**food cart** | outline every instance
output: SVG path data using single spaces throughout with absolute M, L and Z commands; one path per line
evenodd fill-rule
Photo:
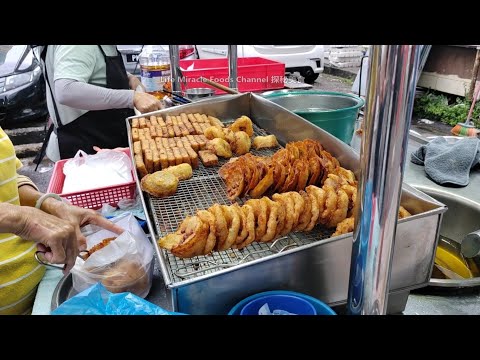
M 402 182 L 402 172 L 407 144 L 407 121 L 411 111 L 416 74 L 415 47 L 401 46 L 384 46 L 373 51 L 372 60 L 391 59 L 379 66 L 377 76 L 371 77 L 370 98 L 367 115 L 363 162 L 352 148 L 299 116 L 255 94 L 229 95 L 127 118 L 126 125 L 131 139 L 132 121 L 147 116 L 179 116 L 184 113 L 210 114 L 228 123 L 245 114 L 253 120 L 255 135 L 274 134 L 282 146 L 289 142 L 312 138 L 317 140 L 348 169 L 353 170 L 359 179 L 361 171 L 366 175 L 359 186 L 362 208 L 358 222 L 362 226 L 377 224 L 373 230 L 333 236 L 331 231 L 318 227 L 309 233 L 294 233 L 270 243 L 255 243 L 240 251 L 231 249 L 187 259 L 180 259 L 158 246 L 157 239 L 174 231 L 184 218 L 215 203 L 230 204 L 223 182 L 216 169 L 199 166 L 192 178 L 182 183 L 175 195 L 165 198 L 155 198 L 143 192 L 139 175 L 135 173 L 137 189 L 147 215 L 147 222 L 158 261 L 151 293 L 147 299 L 167 309 L 192 314 L 226 314 L 238 301 L 257 292 L 275 289 L 286 289 L 301 292 L 317 298 L 334 307 L 348 303 L 351 313 L 392 313 L 404 311 L 410 290 L 425 286 L 429 283 L 443 214 L 447 209 L 445 205 L 422 192 Z M 413 215 L 396 222 L 396 209 L 399 203 L 404 204 Z M 381 94 L 376 94 L 375 81 L 385 81 L 388 85 Z M 383 150 L 381 146 L 389 147 L 388 156 L 379 161 L 377 154 Z M 404 74 L 394 73 L 391 67 L 396 64 L 406 70 Z M 364 281 L 360 285 L 350 280 L 360 274 Z M 260 151 L 254 155 L 272 155 L 270 151 Z M 370 244 L 367 253 L 357 246 Z M 403 95 L 400 101 L 392 101 L 394 96 Z M 61 287 L 68 289 L 67 279 Z M 133 142 L 130 140 L 130 148 L 133 154 Z M 369 201 L 375 198 L 375 208 Z M 406 81 L 401 85 L 397 77 Z M 383 128 L 378 130 L 382 119 Z M 54 300 L 59 299 L 59 291 Z

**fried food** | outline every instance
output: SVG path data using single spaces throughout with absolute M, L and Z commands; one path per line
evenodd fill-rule
M 265 234 L 267 228 L 267 224 L 268 214 L 269 209 L 266 202 L 261 199 L 250 199 L 245 203 L 253 208 L 254 212 L 256 225 L 255 228 L 255 240 L 261 239 Z
M 236 243 L 237 237 L 239 232 L 240 224 L 241 219 L 238 213 L 234 207 L 230 206 L 222 205 L 221 208 L 223 212 L 226 221 L 228 232 L 228 234 L 225 240 L 218 248 L 219 251 L 229 249 L 232 245 Z
M 243 131 L 247 133 L 250 138 L 253 134 L 253 124 L 250 118 L 244 115 L 234 121 L 235 122 L 228 127 L 234 132 Z
M 210 254 L 215 247 L 216 243 L 216 233 L 215 218 L 213 214 L 208 211 L 204 210 L 200 210 L 197 212 L 197 216 L 201 219 L 203 223 L 205 223 L 209 225 L 209 233 L 206 240 L 204 249 L 202 254 L 205 255 Z
M 234 132 L 229 128 L 223 128 L 223 131 L 225 135 L 225 139 L 229 144 L 234 142 Z
M 251 198 L 260 198 L 268 189 L 273 183 L 274 179 L 273 177 L 274 167 L 270 167 L 270 168 L 267 173 L 263 178 L 257 185 L 250 193 Z
M 303 190 L 298 193 L 301 195 L 304 201 L 304 206 L 303 210 L 300 214 L 298 221 L 296 225 L 293 229 L 295 231 L 303 231 L 309 225 L 312 215 L 312 202 L 310 196 Z
M 232 142 L 230 143 L 231 147 L 231 148 L 236 155 L 243 155 L 249 152 L 250 150 L 251 145 L 251 141 L 249 136 L 246 132 L 242 131 L 239 131 L 234 133 L 234 138 Z
M 169 167 L 161 171 L 170 173 L 174 175 L 179 179 L 177 180 L 185 180 L 190 179 L 193 175 L 193 171 L 191 165 L 190 165 L 186 163 L 182 163 L 182 164 L 174 166 Z
M 279 146 L 278 142 L 275 136 L 276 135 L 268 135 L 266 136 L 256 136 L 253 140 L 253 147 L 257 150 L 265 148 L 273 148 Z
M 219 138 L 214 138 L 216 139 L 209 140 L 207 144 L 206 149 L 211 151 L 217 155 L 218 156 L 226 158 L 230 158 L 233 156 L 231 148 L 229 144 L 224 140 Z
M 215 231 L 217 242 L 216 240 L 215 251 L 222 248 L 228 236 L 227 222 L 223 213 L 221 206 L 219 204 L 215 204 L 207 210 L 215 217 Z
M 222 128 L 217 126 L 209 126 L 211 127 L 207 127 L 203 133 L 207 139 L 211 140 L 215 138 L 220 138 L 225 140 L 225 134 Z
M 150 280 L 146 271 L 140 262 L 129 260 L 131 259 L 123 259 L 115 263 L 115 264 L 102 274 L 103 278 L 101 282 L 107 290 L 113 293 L 130 292 L 140 296 L 148 291 L 150 284 Z
M 93 246 L 88 250 L 86 250 L 84 255 L 81 256 L 83 260 L 87 260 L 93 253 L 105 247 L 111 243 L 112 241 L 116 239 L 116 237 L 111 237 L 103 240 Z
M 403 206 L 400 206 L 399 209 L 399 215 L 398 213 L 399 219 L 402 219 L 407 217 L 412 216 L 412 214 L 406 210 Z
M 329 228 L 336 227 L 337 224 L 346 219 L 348 210 L 349 200 L 348 196 L 343 189 L 339 189 L 337 192 L 337 200 L 336 209 L 332 213 L 330 218 L 326 225 Z
M 293 198 L 284 193 L 285 194 L 274 194 L 272 197 L 273 200 L 279 202 L 285 210 L 285 215 L 284 226 L 282 230 L 279 234 L 280 236 L 284 236 L 292 231 L 294 224 L 294 202 Z
M 325 195 L 326 197 L 325 191 L 321 188 L 316 187 L 311 185 L 306 188 L 306 191 L 309 196 L 311 204 L 311 216 L 310 221 L 306 227 L 304 231 L 311 231 L 318 222 L 321 214 L 323 213 L 325 201 Z
M 320 215 L 320 223 L 324 225 L 328 223 L 336 208 L 337 202 L 337 194 L 335 190 L 332 186 L 326 185 L 321 188 L 325 191 L 326 194 L 325 207 L 323 211 Z
M 269 214 L 267 220 L 266 231 L 263 237 L 256 240 L 262 242 L 267 242 L 271 241 L 275 238 L 276 234 L 278 218 L 278 213 L 280 205 L 276 202 L 273 201 L 266 197 L 262 198 L 269 210 Z
M 209 116 L 207 117 L 211 126 L 216 126 L 224 128 L 223 127 L 225 126 L 222 121 L 221 122 L 218 118 L 211 116 Z
M 198 216 L 189 216 L 181 223 L 176 233 L 176 234 L 180 236 L 180 242 L 175 245 L 171 248 L 171 252 L 176 256 L 183 258 L 188 258 L 203 254 L 210 228 L 208 224 L 203 222 Z
M 292 191 L 285 194 L 290 197 L 293 201 L 294 206 L 292 215 L 293 219 L 292 231 L 298 224 L 301 213 L 304 211 L 305 204 L 304 203 L 304 198 L 297 192 Z
M 233 246 L 238 249 L 241 249 L 255 241 L 255 217 L 253 208 L 250 205 L 246 204 L 239 209 L 244 213 L 245 223 L 244 227 L 247 233 L 247 235 L 244 240 L 240 243 Z
M 336 231 L 332 234 L 332 238 L 334 236 L 338 236 L 344 234 L 352 232 L 354 229 L 354 216 L 347 218 L 338 224 L 337 223 Z
M 198 157 L 199 155 L 200 159 L 204 166 L 208 167 L 217 166 L 219 160 L 217 156 L 212 151 L 208 150 L 202 150 L 198 152 Z
M 164 197 L 172 195 L 177 191 L 178 183 L 179 181 L 177 177 L 171 173 L 163 171 L 159 171 L 152 174 L 148 174 L 141 179 L 141 188 L 146 192 L 155 197 Z
M 144 163 L 143 158 L 141 154 L 137 154 L 133 157 L 135 157 L 135 160 L 136 168 L 141 179 L 143 179 L 147 174 L 148 176 L 148 172 Z

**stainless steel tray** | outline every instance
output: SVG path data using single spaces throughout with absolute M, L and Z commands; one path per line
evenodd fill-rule
M 288 289 L 307 293 L 333 305 L 346 301 L 352 234 L 331 238 L 332 232 L 318 226 L 312 232 L 291 234 L 270 244 L 255 243 L 242 250 L 231 250 L 215 253 L 211 256 L 200 256 L 190 259 L 180 259 L 163 250 L 154 242 L 165 284 L 172 290 L 173 307 L 177 311 L 194 314 L 226 313 L 237 301 L 256 292 L 275 289 Z M 292 141 L 314 138 L 322 142 L 326 149 L 336 156 L 344 167 L 354 170 L 358 176 L 358 154 L 342 142 L 298 116 L 254 94 L 244 94 L 223 97 L 155 112 L 145 115 L 178 115 L 183 112 L 194 112 L 207 113 L 228 122 L 242 115 L 249 115 L 256 124 L 255 129 L 256 134 L 274 133 L 281 144 Z M 416 215 L 400 221 L 395 249 L 392 279 L 392 290 L 415 288 L 427 283 L 431 271 L 441 215 L 446 209 L 441 203 L 407 186 L 403 193 L 402 203 Z M 145 208 L 149 214 L 147 221 L 151 232 L 157 238 L 175 230 L 180 222 L 188 215 L 217 203 L 229 204 L 223 181 L 217 174 L 218 168 L 209 169 L 201 167 L 194 171 L 193 178 L 181 183 L 175 196 L 163 199 L 154 199 L 142 193 L 137 177 L 137 186 Z M 141 117 L 137 116 L 126 119 L 130 138 L 130 119 Z

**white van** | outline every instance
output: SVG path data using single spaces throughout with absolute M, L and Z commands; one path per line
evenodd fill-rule
M 292 73 L 297 72 L 304 78 L 304 82 L 312 85 L 324 68 L 324 49 L 323 45 L 237 45 L 237 57 L 261 57 L 280 62 L 285 64 L 286 72 Z M 198 58 L 203 59 L 226 57 L 228 50 L 228 45 L 196 45 L 197 54 Z

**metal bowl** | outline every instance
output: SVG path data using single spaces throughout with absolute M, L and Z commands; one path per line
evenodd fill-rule
M 197 100 L 204 98 L 213 96 L 215 94 L 215 90 L 211 88 L 190 88 L 192 89 L 187 89 L 185 92 L 185 96 L 190 99 L 194 101 Z
M 478 230 L 479 224 L 478 220 L 480 217 L 480 204 L 469 199 L 463 197 L 439 190 L 433 189 L 426 187 L 416 186 L 416 188 L 448 206 L 448 211 L 443 215 L 443 219 L 440 230 L 440 240 L 443 237 L 450 239 L 460 244 L 463 240 L 464 236 L 473 231 Z M 480 277 L 473 277 L 475 278 L 457 280 L 453 279 L 446 279 L 430 278 L 429 286 L 440 287 L 459 288 L 480 286 Z

